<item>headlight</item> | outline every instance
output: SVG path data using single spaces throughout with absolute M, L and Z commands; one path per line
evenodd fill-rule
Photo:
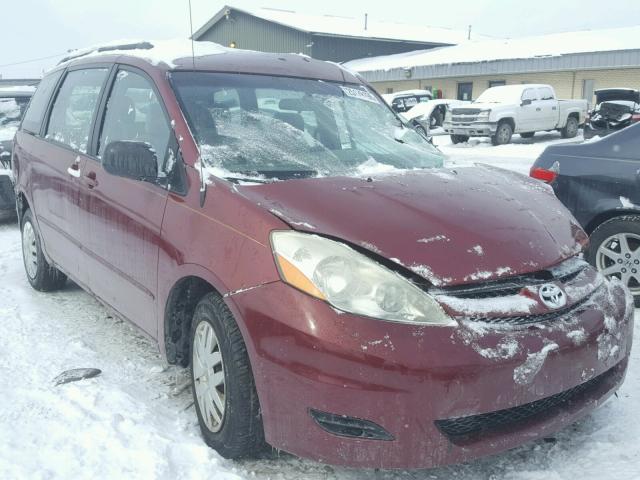
M 276 263 L 283 281 L 300 290 L 327 302 L 337 309 L 354 314 L 397 322 L 446 326 L 456 325 L 433 298 L 403 277 L 341 243 L 315 235 L 291 231 L 276 231 L 271 234 L 271 241 Z
M 482 111 L 478 114 L 477 119 L 479 121 L 489 121 L 491 110 L 485 110 L 483 111 Z

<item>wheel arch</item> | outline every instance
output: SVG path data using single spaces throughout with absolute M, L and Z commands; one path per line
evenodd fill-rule
M 516 126 L 514 118 L 510 117 L 504 117 L 500 119 L 499 119 L 497 123 L 499 125 L 502 123 L 506 123 L 510 124 L 513 133 L 515 133 L 515 128 Z
M 584 227 L 585 232 L 590 235 L 602 224 L 610 220 L 618 217 L 633 216 L 640 217 L 640 210 L 632 209 L 619 208 L 614 210 L 608 210 L 601 212 L 591 219 Z

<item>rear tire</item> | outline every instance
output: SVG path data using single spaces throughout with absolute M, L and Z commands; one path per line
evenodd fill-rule
M 513 133 L 513 129 L 508 122 L 502 121 L 504 122 L 499 123 L 495 134 L 491 138 L 492 143 L 494 146 L 503 145 L 510 143 Z
M 47 262 L 42 251 L 40 235 L 36 227 L 31 210 L 29 208 L 24 214 L 21 223 L 23 261 L 27 278 L 32 287 L 36 290 L 45 292 L 57 290 L 61 288 L 65 285 L 67 279 L 66 275 Z
M 622 280 L 634 296 L 635 307 L 640 307 L 640 215 L 626 215 L 608 220 L 597 227 L 590 236 L 590 244 L 586 254 L 587 261 L 608 278 L 616 277 Z M 624 237 L 624 241 L 628 246 L 629 258 L 625 255 L 627 248 L 619 241 Z
M 463 143 L 468 141 L 470 137 L 469 136 L 459 135 L 450 135 L 452 143 L 455 144 Z
M 561 130 L 561 134 L 562 138 L 573 138 L 577 135 L 579 127 L 578 120 L 574 117 L 570 116 L 567 120 L 565 127 Z
M 191 367 L 192 389 L 195 407 L 202 435 L 207 445 L 214 449 L 223 457 L 231 459 L 254 456 L 265 448 L 263 426 L 257 393 L 246 347 L 239 329 L 231 313 L 220 296 L 214 293 L 209 293 L 196 305 L 191 328 Z M 220 385 L 220 372 L 224 374 Z M 206 338 L 210 340 L 207 345 Z
M 522 138 L 529 139 L 534 137 L 535 133 L 536 132 L 522 132 L 524 133 L 520 133 L 520 135 Z

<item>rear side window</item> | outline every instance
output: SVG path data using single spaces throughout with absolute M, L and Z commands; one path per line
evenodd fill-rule
M 52 139 L 86 154 L 92 122 L 97 105 L 101 89 L 107 77 L 108 68 L 95 68 L 91 69 L 71 71 L 67 74 L 57 95 L 50 115 L 46 138 Z
M 35 93 L 30 102 L 22 123 L 22 128 L 30 133 L 39 134 L 43 117 L 51 95 L 63 71 L 57 71 L 45 76 L 39 84 Z

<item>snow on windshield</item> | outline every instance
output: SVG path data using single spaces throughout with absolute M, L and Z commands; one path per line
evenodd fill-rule
M 404 127 L 388 108 L 363 85 L 342 85 L 313 80 L 252 75 L 234 75 L 199 72 L 173 72 L 172 81 L 200 149 L 202 166 L 212 175 L 238 180 L 270 181 L 306 177 L 379 173 L 420 168 L 442 167 L 443 155 L 412 129 Z
M 498 87 L 493 87 L 488 89 L 480 95 L 474 103 L 518 103 L 522 94 L 522 86 L 500 86 Z

